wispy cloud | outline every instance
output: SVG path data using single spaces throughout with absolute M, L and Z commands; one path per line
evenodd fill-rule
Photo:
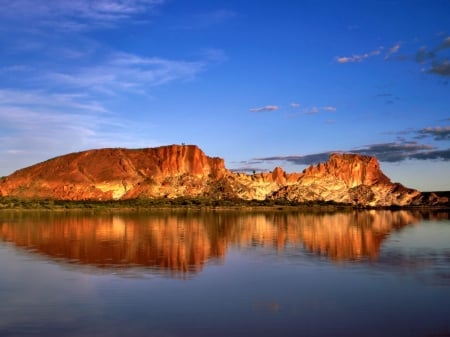
M 373 156 L 382 162 L 387 162 L 394 163 L 412 159 L 421 160 L 433 159 L 446 161 L 450 161 L 450 148 L 446 149 L 439 149 L 434 146 L 426 144 L 421 144 L 415 141 L 404 141 L 391 142 L 372 144 L 358 148 L 335 151 L 328 151 L 304 155 L 278 156 L 262 157 L 251 159 L 251 161 L 256 160 L 266 162 L 284 162 L 300 166 L 316 164 L 327 161 L 331 153 L 352 153 L 364 155 Z M 445 132 L 439 132 L 439 135 L 443 135 Z M 448 133 L 446 135 L 441 137 L 448 137 Z
M 330 112 L 336 112 L 337 108 L 333 106 L 324 106 L 323 108 L 322 106 L 322 110 Z
M 160 5 L 165 1 L 161 0 L 100 0 L 96 1 L 82 0 L 60 1 L 30 0 L 16 0 L 2 3 L 2 9 L 0 18 L 7 18 L 8 21 L 26 21 L 28 25 L 43 29 L 56 29 L 56 31 L 80 31 L 95 28 L 102 28 L 113 27 L 121 21 L 132 18 L 134 16 L 154 10 L 156 6 Z M 19 29 L 22 27 L 15 27 Z
M 416 140 L 426 139 L 427 138 L 436 142 L 446 141 L 450 140 L 450 126 L 440 126 L 436 127 L 430 127 L 419 129 L 409 129 L 397 132 L 395 134 L 399 135 L 397 142 L 392 142 L 376 144 L 372 144 L 361 148 L 351 149 L 350 152 L 351 152 L 375 156 L 381 161 L 388 162 L 398 162 L 409 159 L 438 159 L 446 161 L 450 159 L 450 149 L 441 149 L 434 145 L 420 143 Z M 406 136 L 411 136 L 414 140 L 405 139 Z
M 421 64 L 427 65 L 429 66 L 422 69 L 422 72 L 446 77 L 450 77 L 450 59 L 447 57 L 443 57 L 443 51 L 450 48 L 450 36 L 444 38 L 440 44 L 431 49 L 426 46 L 421 46 L 413 56 L 412 59 Z M 379 48 L 367 53 L 358 54 L 354 54 L 351 56 L 341 56 L 335 57 L 335 62 L 340 64 L 361 62 L 372 57 L 381 55 L 385 47 L 381 46 Z M 387 61 L 393 59 L 394 55 L 399 53 L 401 47 L 402 47 L 401 43 L 397 43 L 391 47 L 390 47 L 384 55 L 384 60 Z M 411 57 L 404 55 L 398 55 L 395 59 L 403 61 L 411 58 Z M 395 101 L 391 100 L 386 103 L 391 104 Z
M 256 160 L 267 162 L 287 162 L 296 165 L 309 165 L 318 163 L 326 161 L 329 157 L 332 152 L 324 152 L 320 153 L 304 155 L 278 156 L 263 157 L 251 159 Z
M 407 159 L 411 159 L 415 156 L 419 154 L 424 152 L 435 151 L 436 149 L 435 147 L 430 145 L 424 144 L 420 144 L 414 141 L 404 141 L 400 142 L 394 142 L 374 144 L 369 145 L 365 147 L 350 150 L 350 152 L 360 154 L 366 155 L 373 156 L 377 157 L 380 161 L 387 162 L 399 162 Z
M 6 56 L 0 68 L 0 75 L 3 81 L 0 87 L 0 174 L 56 155 L 88 148 L 119 146 L 135 147 L 154 146 L 159 143 L 149 138 L 147 128 L 152 126 L 142 124 L 140 104 L 130 101 L 141 98 L 145 105 L 153 94 L 154 87 L 192 80 L 214 62 L 224 61 L 226 54 L 218 49 L 209 49 L 195 59 L 186 60 L 118 51 L 98 40 L 90 33 L 95 29 L 113 29 L 123 25 L 136 24 L 158 10 L 165 0 L 101 0 L 97 1 L 83 0 L 17 0 L 3 2 L 0 14 L 0 43 Z M 119 111 L 124 106 L 128 106 L 127 113 Z
M 373 51 L 361 54 L 354 54 L 351 56 L 336 57 L 336 62 L 342 64 L 349 63 L 353 63 L 360 62 L 371 57 L 375 56 L 380 55 L 383 49 L 384 49 L 381 45 L 380 47 Z
M 430 51 L 426 48 L 428 47 L 421 47 L 417 52 L 415 56 L 415 61 L 419 63 L 423 63 L 428 60 L 434 59 L 436 56 L 436 55 L 435 51 Z
M 279 107 L 275 105 L 266 105 L 266 106 L 255 108 L 248 109 L 250 110 L 248 111 L 255 112 L 272 111 L 279 110 Z
M 313 115 L 319 113 L 319 108 L 315 107 L 310 108 L 306 109 L 304 111 L 305 114 Z
M 393 133 L 385 133 L 388 134 L 392 134 L 397 135 L 401 137 L 410 136 L 417 140 L 428 138 L 430 138 L 436 141 L 446 141 L 450 140 L 450 126 L 438 126 L 434 127 L 429 127 L 418 129 L 411 128 Z M 449 121 L 450 119 L 445 119 L 442 121 Z
M 450 76 L 450 60 L 442 55 L 443 50 L 450 48 L 450 36 L 444 39 L 439 45 L 431 49 L 425 46 L 421 47 L 416 53 L 415 57 L 415 61 L 422 64 L 430 64 L 429 67 L 424 69 L 428 73 L 446 77 Z
M 429 127 L 415 131 L 413 132 L 417 133 L 417 137 L 416 138 L 420 139 L 428 137 L 432 137 L 435 141 L 446 141 L 450 140 L 450 126 L 447 126 L 443 127 Z
M 0 89 L 0 108 L 7 106 L 23 107 L 25 106 L 37 108 L 49 108 L 49 107 L 75 110 L 80 111 L 103 112 L 107 112 L 106 107 L 84 94 L 68 94 L 46 93 L 45 91 L 31 90 L 22 90 Z
M 440 51 L 445 49 L 449 49 L 450 47 L 450 36 L 449 36 L 445 38 L 438 47 L 435 48 L 435 51 Z
M 449 60 L 445 60 L 441 62 L 434 62 L 431 67 L 428 71 L 430 73 L 442 76 L 450 76 L 450 62 Z
M 46 79 L 60 84 L 65 86 L 69 89 L 89 88 L 103 93 L 112 94 L 122 90 L 139 92 L 143 90 L 147 87 L 162 85 L 177 80 L 189 80 L 194 78 L 196 74 L 204 68 L 204 64 L 200 61 L 194 62 L 172 60 L 154 57 L 142 57 L 137 55 L 122 53 L 117 53 L 112 55 L 105 62 L 87 67 L 77 68 L 67 72 L 50 72 L 44 75 Z
M 334 106 L 328 105 L 324 105 L 326 106 L 319 107 L 315 106 L 302 108 L 299 112 L 293 112 L 288 114 L 287 117 L 290 118 L 297 118 L 303 115 L 309 115 L 311 116 L 316 115 L 322 112 L 336 112 L 337 108 Z M 300 108 L 301 105 L 297 103 L 291 103 L 290 106 L 291 108 L 296 109 Z
M 384 59 L 387 60 L 391 59 L 391 57 L 395 54 L 399 52 L 401 46 L 400 43 L 398 43 L 396 44 L 390 48 L 386 54 Z
M 310 108 L 305 108 L 303 111 L 303 113 L 309 115 L 313 115 L 317 114 L 321 111 L 330 112 L 336 112 L 337 110 L 337 108 L 333 106 L 330 106 L 316 107 L 315 106 Z
M 418 153 L 410 156 L 410 159 L 425 160 L 437 160 L 450 161 L 450 149 L 446 149 L 442 150 L 438 150 L 423 152 Z

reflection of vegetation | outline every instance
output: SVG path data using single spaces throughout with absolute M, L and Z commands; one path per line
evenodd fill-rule
M 234 198 L 226 199 L 220 199 L 203 197 L 153 198 L 142 198 L 123 200 L 111 200 L 107 201 L 89 200 L 66 200 L 44 199 L 25 199 L 14 197 L 0 197 L 0 210 L 14 209 L 17 210 L 36 209 L 41 210 L 81 210 L 86 209 L 90 210 L 103 209 L 138 209 L 171 208 L 199 209 L 234 208 L 240 209 L 249 208 L 262 208 L 267 207 L 273 209 L 289 209 L 299 208 L 303 209 L 322 208 L 334 210 L 341 209 L 351 209 L 355 208 L 366 209 L 390 209 L 413 208 L 420 208 L 420 206 L 407 206 L 375 207 L 353 206 L 349 204 L 320 200 L 314 201 L 300 202 L 283 199 L 247 200 Z M 450 205 L 441 205 L 440 208 L 448 208 Z
M 42 199 L 23 199 L 11 197 L 0 197 L 0 209 L 41 209 L 56 210 L 60 209 L 64 210 L 71 209 L 119 209 L 130 208 L 135 209 L 144 208 L 163 208 L 167 207 L 184 208 L 209 208 L 232 207 L 230 208 L 263 207 L 285 208 L 294 207 L 308 207 L 323 206 L 333 208 L 343 208 L 350 207 L 349 205 L 328 201 L 318 201 L 301 203 L 284 199 L 272 200 L 253 200 L 231 199 L 195 198 L 189 198 L 183 197 L 175 198 L 139 199 L 117 200 L 106 201 L 84 200 L 80 201 L 64 200 Z

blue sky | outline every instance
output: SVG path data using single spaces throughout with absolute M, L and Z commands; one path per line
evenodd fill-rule
M 294 1 L 290 0 L 262 1 L 103 0 L 96 1 L 74 0 L 0 0 L 0 175 L 7 175 L 20 168 L 66 153 L 94 148 L 113 147 L 139 148 L 182 143 L 199 145 L 208 155 L 225 158 L 227 168 L 245 171 L 270 170 L 279 165 L 289 172 L 303 170 L 306 166 L 326 159 L 330 152 L 342 151 L 374 155 L 379 158 L 383 170 L 392 180 L 420 190 L 450 190 L 450 11 L 450 2 L 446 0 L 374 1 Z

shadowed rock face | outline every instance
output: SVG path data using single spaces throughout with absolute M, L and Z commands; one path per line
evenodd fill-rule
M 106 149 L 92 150 L 60 156 L 32 166 L 19 170 L 0 181 L 0 195 L 24 198 L 45 198 L 65 200 L 111 200 L 139 198 L 149 198 L 204 197 L 214 199 L 223 199 L 238 198 L 247 200 L 282 199 L 300 202 L 315 201 L 331 201 L 366 206 L 381 206 L 422 204 L 427 202 L 419 192 L 391 182 L 382 172 L 376 158 L 352 154 L 332 154 L 327 162 L 311 166 L 300 173 L 287 173 L 277 166 L 272 172 L 249 175 L 241 173 L 233 173 L 226 169 L 223 159 L 207 157 L 202 150 L 193 145 L 173 145 L 155 148 L 137 149 Z M 440 199 L 433 195 L 433 203 L 449 202 Z

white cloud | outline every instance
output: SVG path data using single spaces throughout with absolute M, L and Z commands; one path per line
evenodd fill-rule
M 305 109 L 304 112 L 305 114 L 309 114 L 311 115 L 319 113 L 319 108 L 315 107 L 313 107 L 311 108 Z
M 177 80 L 189 80 L 194 78 L 197 73 L 204 69 L 205 65 L 201 62 L 195 62 L 172 60 L 154 57 L 143 57 L 131 54 L 122 53 L 118 53 L 111 56 L 106 62 L 99 64 L 77 69 L 73 69 L 69 72 L 50 72 L 44 75 L 45 79 L 65 86 L 69 89 L 89 88 L 98 92 L 109 94 L 114 94 L 121 91 L 128 91 L 143 92 L 146 88 L 165 84 Z
M 82 110 L 94 112 L 107 112 L 107 109 L 100 103 L 94 100 L 90 99 L 85 95 L 81 94 L 67 94 L 47 93 L 43 91 L 31 90 L 22 90 L 0 89 L 0 109 L 5 106 L 19 106 L 48 107 L 70 109 Z
M 274 111 L 279 109 L 279 107 L 275 105 L 266 105 L 266 106 L 255 108 L 251 108 L 250 111 L 253 112 L 271 111 Z
M 322 110 L 330 112 L 334 112 L 338 109 L 336 107 L 332 106 L 326 106 L 322 107 Z
M 293 102 L 290 104 L 290 107 L 295 108 L 299 108 L 300 106 L 300 104 Z
M 386 54 L 385 59 L 386 60 L 390 59 L 392 55 L 398 53 L 398 52 L 400 49 L 401 45 L 398 43 L 396 44 L 390 48 Z
M 381 51 L 384 49 L 381 45 L 379 48 L 370 52 L 362 54 L 355 54 L 351 56 L 337 57 L 335 58 L 338 63 L 342 64 L 347 63 L 351 63 L 360 62 L 371 57 L 376 56 L 381 54 Z

